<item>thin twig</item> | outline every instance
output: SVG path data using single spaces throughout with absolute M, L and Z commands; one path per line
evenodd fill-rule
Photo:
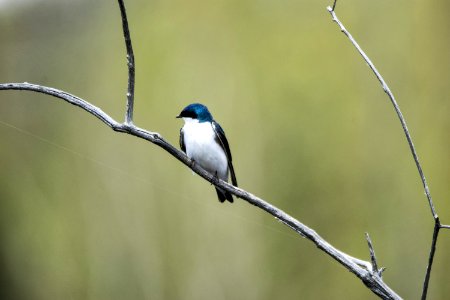
M 126 46 L 127 55 L 128 77 L 127 103 L 126 107 L 125 124 L 132 124 L 133 122 L 134 99 L 135 77 L 135 63 L 134 56 L 128 24 L 125 6 L 122 0 L 118 0 L 119 5 L 121 14 L 124 38 Z
M 336 0 L 333 7 L 328 6 L 327 8 L 331 15 L 334 22 L 337 23 L 341 31 L 346 35 L 357 50 L 366 62 L 377 78 L 381 84 L 383 89 L 388 96 L 397 114 L 402 126 L 405 135 L 407 140 L 413 157 L 420 176 L 431 211 L 433 218 L 437 218 L 437 216 L 429 189 L 420 163 L 410 134 L 404 117 L 397 103 L 393 94 L 381 75 L 378 71 L 375 66 L 356 41 L 350 33 L 346 29 L 337 17 L 334 11 Z
M 337 1 L 338 0 L 334 0 L 334 1 L 332 8 L 333 13 L 334 12 L 336 7 Z
M 149 141 L 159 146 L 165 150 L 196 173 L 211 183 L 264 210 L 295 231 L 302 236 L 313 242 L 316 246 L 341 264 L 363 281 L 372 291 L 384 299 L 402 299 L 377 276 L 373 276 L 370 263 L 353 257 L 335 248 L 313 230 L 280 209 L 244 190 L 236 187 L 222 180 L 217 180 L 216 176 L 212 175 L 200 167 L 199 164 L 193 164 L 191 160 L 181 151 L 176 148 L 169 143 L 159 134 L 155 132 L 150 132 L 130 124 L 121 124 L 116 121 L 99 108 L 80 98 L 63 91 L 48 87 L 26 83 L 8 83 L 4 84 L 0 84 L 0 90 L 24 90 L 37 92 L 53 96 L 68 102 L 83 109 L 96 117 L 116 131 L 132 135 Z
M 424 282 L 423 289 L 422 300 L 426 299 L 432 266 L 434 256 L 436 248 L 435 246 L 437 241 L 439 230 L 442 226 L 440 224 L 439 218 L 436 212 L 424 173 L 423 172 L 421 165 L 405 120 L 397 103 L 393 94 L 381 75 L 372 62 L 349 32 L 346 29 L 337 17 L 334 10 L 335 10 L 337 0 L 335 0 L 333 6 L 327 8 L 331 15 L 334 22 L 337 23 L 341 30 L 348 38 L 366 62 L 377 78 L 386 94 L 387 94 L 395 110 L 400 121 L 414 160 L 422 183 L 435 224 L 429 258 Z
M 382 272 L 386 269 L 384 268 L 378 269 L 378 266 L 376 257 L 375 252 L 373 247 L 372 242 L 368 233 L 365 234 L 369 249 L 371 259 L 372 267 L 372 271 L 376 274 L 381 278 L 382 276 Z
M 373 270 L 376 272 L 378 271 L 378 267 L 376 258 L 372 243 L 372 242 L 368 233 L 365 233 L 366 238 L 368 245 L 371 259 L 372 265 Z
M 441 227 L 439 222 L 439 218 L 438 220 L 435 224 L 433 234 L 428 263 L 425 277 L 423 287 L 421 299 L 424 300 L 427 298 L 427 294 L 429 283 L 431 272 L 432 267 L 434 258 L 439 231 Z
M 450 229 L 450 225 L 442 225 L 441 223 L 440 228 L 445 229 Z

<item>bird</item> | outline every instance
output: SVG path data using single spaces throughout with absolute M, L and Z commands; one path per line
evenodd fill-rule
M 232 162 L 232 157 L 228 141 L 222 128 L 214 119 L 206 106 L 199 103 L 192 103 L 185 107 L 176 118 L 183 118 L 184 124 L 180 131 L 180 136 L 179 141 L 181 149 L 189 158 L 199 165 L 205 170 L 219 178 L 227 182 L 230 173 L 232 184 L 237 187 L 237 182 L 234 169 Z M 233 197 L 230 193 L 216 186 L 216 190 L 219 201 L 222 203 L 227 200 L 233 204 Z

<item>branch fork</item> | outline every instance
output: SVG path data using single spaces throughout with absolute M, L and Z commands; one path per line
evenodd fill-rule
M 431 272 L 439 231 L 442 228 L 450 229 L 450 226 L 446 225 L 441 225 L 438 215 L 435 209 L 429 188 L 421 165 L 404 117 L 393 94 L 381 75 L 378 71 L 375 66 L 356 41 L 339 20 L 336 15 L 335 11 L 337 0 L 335 0 L 332 7 L 328 6 L 327 9 L 331 15 L 333 20 L 339 27 L 342 32 L 346 35 L 370 68 L 380 83 L 382 88 L 389 98 L 396 112 L 403 129 L 406 138 L 423 186 L 430 210 L 435 223 L 433 233 L 432 242 L 430 248 L 430 252 L 422 292 L 422 300 L 426 299 Z M 369 248 L 371 243 L 368 237 Z
M 128 80 L 126 110 L 124 123 L 119 123 L 99 108 L 84 100 L 72 94 L 53 88 L 27 83 L 10 83 L 0 84 L 0 90 L 23 90 L 41 93 L 53 96 L 83 109 L 97 118 L 110 127 L 115 131 L 132 135 L 146 140 L 162 148 L 203 178 L 212 184 L 225 190 L 270 214 L 300 235 L 314 243 L 317 247 L 338 262 L 363 281 L 369 289 L 383 299 L 402 299 L 393 290 L 382 281 L 382 274 L 385 268 L 379 269 L 371 239 L 366 232 L 366 239 L 368 244 L 371 262 L 358 259 L 347 254 L 335 248 L 313 230 L 280 209 L 246 191 L 221 180 L 206 171 L 183 153 L 165 140 L 159 133 L 150 131 L 137 127 L 133 123 L 134 94 L 135 78 L 135 64 L 133 51 L 126 13 L 123 0 L 118 0 L 121 14 L 123 31 L 127 54 Z M 432 244 L 422 298 L 425 299 L 438 235 L 440 229 L 450 229 L 450 225 L 442 225 L 435 211 L 431 196 L 410 135 L 403 116 L 391 91 L 373 64 L 336 16 L 335 11 L 337 1 L 335 0 L 332 7 L 328 6 L 327 9 L 331 15 L 333 21 L 337 23 L 341 31 L 348 37 L 374 73 L 381 84 L 383 89 L 389 97 L 393 105 L 401 123 L 422 181 L 435 224 Z
M 157 132 L 151 132 L 135 126 L 133 122 L 134 92 L 134 57 L 132 48 L 125 7 L 122 0 L 118 0 L 122 19 L 123 31 L 127 52 L 128 82 L 126 112 L 124 123 L 119 123 L 99 108 L 84 100 L 72 94 L 53 88 L 27 83 L 12 83 L 0 84 L 0 90 L 23 90 L 36 92 L 50 95 L 63 100 L 81 108 L 99 119 L 115 131 L 132 135 L 146 140 L 162 148 L 189 168 L 212 184 L 223 189 L 248 202 L 262 209 L 267 212 L 302 236 L 313 242 L 317 247 L 329 255 L 354 274 L 360 279 L 377 294 L 387 299 L 400 299 L 385 283 L 370 274 L 371 267 L 370 263 L 353 257 L 335 248 L 314 231 L 310 228 L 278 208 L 250 193 L 221 180 L 217 180 L 216 176 L 207 172 L 192 160 L 187 157 L 185 153 L 176 148 L 169 143 Z

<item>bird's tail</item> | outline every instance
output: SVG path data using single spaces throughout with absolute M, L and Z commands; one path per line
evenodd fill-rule
M 217 195 L 220 202 L 222 203 L 226 200 L 227 200 L 232 203 L 233 203 L 233 199 L 231 194 L 228 192 L 218 188 L 216 188 Z

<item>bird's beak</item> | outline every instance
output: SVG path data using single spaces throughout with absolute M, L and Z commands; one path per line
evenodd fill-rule
M 176 116 L 176 118 L 183 118 L 181 117 L 183 116 L 180 115 Z

